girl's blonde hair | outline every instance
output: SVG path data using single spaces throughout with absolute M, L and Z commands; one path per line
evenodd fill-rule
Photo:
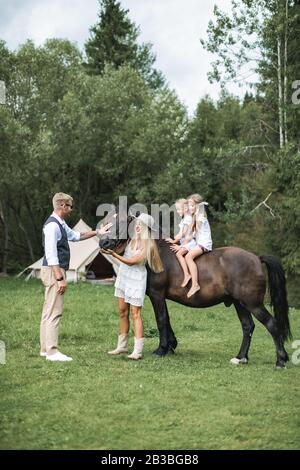
M 187 197 L 187 200 L 191 199 L 196 203 L 194 204 L 198 204 L 205 201 L 204 200 L 204 199 L 200 194 L 196 193 L 194 194 L 193 194 Z
M 164 271 L 164 269 L 158 249 L 155 240 L 151 236 L 151 229 L 143 223 L 141 221 L 141 228 L 142 226 L 141 234 L 141 238 L 142 246 L 145 252 L 147 262 L 152 271 L 159 273 Z
M 181 199 L 177 199 L 175 202 L 175 205 L 183 205 L 187 203 L 187 199 L 183 198 L 179 198 Z
M 201 202 L 204 202 L 204 198 L 199 194 L 197 193 L 195 193 L 187 197 L 187 200 L 191 199 L 192 200 L 193 200 L 197 207 Z M 194 231 L 196 230 L 196 226 L 198 211 L 198 206 L 192 218 L 192 231 Z

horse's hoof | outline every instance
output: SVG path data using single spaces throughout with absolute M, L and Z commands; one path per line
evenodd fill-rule
M 248 363 L 248 359 L 246 358 L 242 358 L 240 359 L 235 357 L 230 360 L 230 363 L 235 365 L 246 364 Z
M 165 352 L 159 348 L 157 349 L 154 351 L 153 351 L 152 355 L 156 356 L 157 357 L 162 357 L 166 355 L 166 352 Z
M 284 369 L 286 368 L 286 364 L 284 362 L 280 362 L 276 364 L 275 368 L 278 369 Z
M 175 353 L 174 349 L 171 347 L 170 347 L 167 352 L 166 355 L 174 355 Z

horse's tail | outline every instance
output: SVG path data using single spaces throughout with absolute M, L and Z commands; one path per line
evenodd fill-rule
M 286 282 L 284 270 L 279 260 L 273 256 L 264 255 L 260 257 L 261 262 L 266 264 L 269 282 L 269 290 L 275 318 L 277 323 L 282 340 L 285 341 L 289 338 L 291 338 L 291 333 L 289 319 L 288 315 L 289 311 L 288 303 L 287 299 Z

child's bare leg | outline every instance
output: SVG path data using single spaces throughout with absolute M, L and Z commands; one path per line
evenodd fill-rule
M 187 294 L 188 298 L 195 294 L 199 289 L 200 291 L 200 286 L 198 282 L 198 273 L 196 264 L 194 260 L 197 257 L 203 254 L 203 252 L 202 248 L 195 248 L 188 253 L 185 258 L 192 278 L 192 284 L 191 288 Z
M 185 260 L 185 256 L 187 253 L 188 252 L 186 248 L 181 248 L 178 252 L 177 250 L 176 256 L 180 264 L 184 274 L 183 284 L 182 282 L 181 287 L 185 287 L 188 283 L 191 278 L 191 276 L 189 272 L 187 264 Z

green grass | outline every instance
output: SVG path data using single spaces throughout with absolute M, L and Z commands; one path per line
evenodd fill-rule
M 66 295 L 64 314 L 61 324 L 60 345 L 62 352 L 73 355 L 73 363 L 50 363 L 39 357 L 39 324 L 44 290 L 39 282 L 3 278 L 0 282 L 0 339 L 6 342 L 7 364 L 0 366 L 0 448 L 5 449 L 195 449 L 299 449 L 300 402 L 299 391 L 299 377 L 300 367 L 289 363 L 285 370 L 275 370 L 275 351 L 272 339 L 263 326 L 257 322 L 250 353 L 250 363 L 246 366 L 233 366 L 228 362 L 238 351 L 241 340 L 241 328 L 234 309 L 221 306 L 195 311 L 169 301 L 171 321 L 179 342 L 176 355 L 158 360 L 151 355 L 158 343 L 154 315 L 148 298 L 143 312 L 146 336 L 144 359 L 136 362 L 127 360 L 125 356 L 111 357 L 105 353 L 116 344 L 118 325 L 118 313 L 112 287 L 96 286 L 81 284 L 70 286 Z M 299 311 L 291 308 L 291 320 L 294 339 L 299 339 Z M 291 344 L 287 344 L 288 353 L 292 354 Z

